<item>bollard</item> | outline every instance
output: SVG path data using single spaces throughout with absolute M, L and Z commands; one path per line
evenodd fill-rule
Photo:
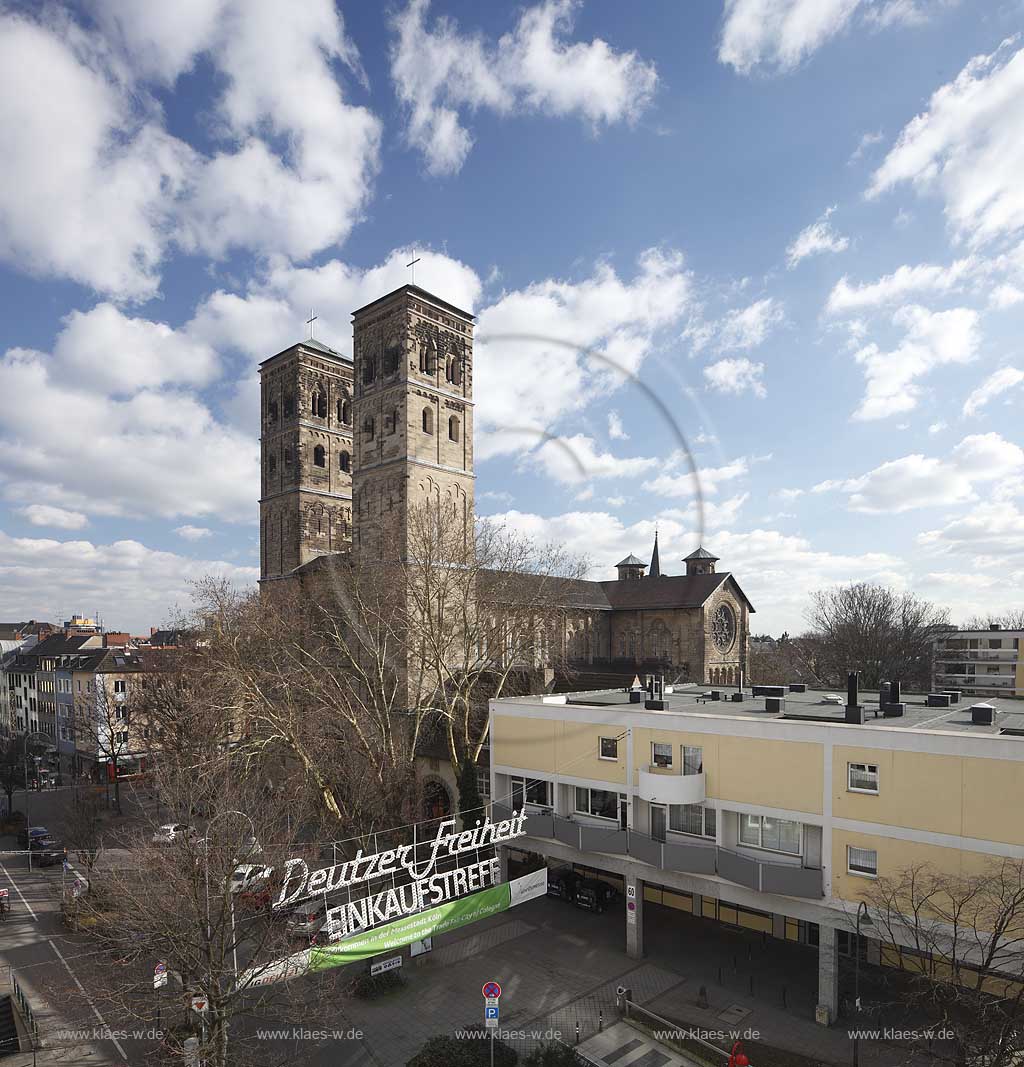
M 709 1006 L 709 1002 L 706 987 L 702 985 L 699 990 L 697 1006 L 702 1009 L 707 1009 Z
M 599 1008 L 599 1032 L 603 1032 L 603 1008 Z
M 575 1029 L 575 1043 L 577 1046 L 580 1042 L 580 1023 L 577 1019 Z

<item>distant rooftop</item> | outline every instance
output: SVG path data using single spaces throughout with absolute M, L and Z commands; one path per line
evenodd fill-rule
M 752 697 L 749 687 L 745 689 L 743 702 L 732 702 L 735 687 L 688 684 L 674 686 L 674 692 L 665 694 L 666 710 L 648 711 L 643 703 L 630 703 L 629 693 L 622 690 L 597 690 L 557 695 L 557 700 L 564 698 L 566 707 L 621 707 L 622 712 L 638 714 L 732 716 L 761 721 L 782 719 L 786 722 L 844 724 L 845 689 L 785 693 L 785 713 L 765 711 L 766 697 Z M 897 718 L 882 718 L 877 692 L 860 691 L 859 702 L 864 707 L 865 725 L 897 729 L 953 730 L 973 734 L 999 735 L 1014 739 L 1024 736 L 1024 699 L 961 696 L 959 703 L 947 708 L 928 707 L 925 694 L 902 693 L 901 700 L 906 705 L 905 714 Z M 994 724 L 973 724 L 970 707 L 984 703 L 995 708 Z M 500 698 L 496 703 L 536 703 L 544 699 L 557 706 L 555 697 L 547 695 Z M 714 688 L 723 696 L 719 701 L 703 700 Z M 826 696 L 839 696 L 841 705 L 825 701 Z

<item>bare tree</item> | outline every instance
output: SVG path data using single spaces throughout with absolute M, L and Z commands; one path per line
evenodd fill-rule
M 849 670 L 860 671 L 862 683 L 868 688 L 877 688 L 881 681 L 899 678 L 910 686 L 929 687 L 931 682 L 934 638 L 953 629 L 946 611 L 909 593 L 901 593 L 877 584 L 856 583 L 815 592 L 806 615 L 811 628 L 811 637 L 818 642 L 821 651 L 820 672 L 828 684 L 837 684 Z
M 323 559 L 314 579 L 277 584 L 260 594 L 240 595 L 220 582 L 205 582 L 199 587 L 196 626 L 204 631 L 194 655 L 196 681 L 181 684 L 200 689 L 231 727 L 231 743 L 237 754 L 278 768 L 280 776 L 295 775 L 316 797 L 324 814 L 338 823 L 338 833 L 364 833 L 409 821 L 418 814 L 419 786 L 414 759 L 423 739 L 441 734 L 456 773 L 467 759 L 475 762 L 486 739 L 487 700 L 535 678 L 538 667 L 558 662 L 563 654 L 566 616 L 572 609 L 572 585 L 583 565 L 561 552 L 482 521 L 471 539 L 460 519 L 423 507 L 411 509 L 403 531 L 403 555 L 386 550 L 382 560 L 336 556 Z
M 287 859 L 297 856 L 312 858 L 311 846 L 298 842 L 276 799 L 258 774 L 248 774 L 229 750 L 203 768 L 189 768 L 172 752 L 156 771 L 163 804 L 177 823 L 185 820 L 191 810 L 195 775 L 200 775 L 214 805 L 203 834 L 183 834 L 168 844 L 150 844 L 151 825 L 122 832 L 123 849 L 109 849 L 90 871 L 87 892 L 65 905 L 97 953 L 96 982 L 88 993 L 128 1027 L 151 1028 L 160 1023 L 161 1036 L 147 1045 L 146 1062 L 181 1062 L 186 1038 L 200 1037 L 199 1060 L 212 1066 L 286 1062 L 280 1047 L 260 1039 L 252 1023 L 300 1019 L 307 1028 L 316 1020 L 327 1021 L 336 1010 L 335 977 L 314 975 L 263 985 L 259 979 L 298 947 L 269 905 L 281 888 L 277 874 Z M 168 999 L 153 994 L 154 965 L 164 963 L 170 976 Z M 199 1014 L 191 1008 L 193 996 L 203 996 L 208 1006 Z
M 878 878 L 867 897 L 876 931 L 889 958 L 901 961 L 908 985 L 901 984 L 900 999 L 904 1006 L 922 1008 L 953 1036 L 947 1053 L 937 1046 L 932 1053 L 962 1067 L 1002 1067 L 1024 1052 L 1024 859 L 1003 859 L 974 874 L 945 874 L 926 865 L 909 866 L 892 877 Z
M 961 629 L 970 630 L 988 630 L 994 625 L 1003 630 L 1024 630 L 1024 607 L 997 614 L 979 615 L 972 616 L 963 623 Z

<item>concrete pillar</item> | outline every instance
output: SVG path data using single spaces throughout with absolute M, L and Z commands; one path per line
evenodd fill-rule
M 835 928 L 819 923 L 818 1000 L 816 1011 L 816 1022 L 820 1025 L 829 1026 L 836 1021 L 838 1013 L 839 973 L 838 946 Z
M 773 913 L 772 918 L 772 937 L 779 939 L 785 939 L 786 935 L 786 916 L 778 913 Z
M 626 947 L 627 955 L 633 959 L 641 959 L 644 955 L 643 928 L 644 918 L 643 881 L 633 875 L 626 875 L 625 880 L 626 906 Z

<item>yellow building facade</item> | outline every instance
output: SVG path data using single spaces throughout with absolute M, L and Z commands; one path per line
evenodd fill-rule
M 847 944 L 858 908 L 877 879 L 923 863 L 948 874 L 977 873 L 994 859 L 1024 859 L 1024 736 L 1014 700 L 978 716 L 955 694 L 945 710 L 930 705 L 927 696 L 905 696 L 899 714 L 887 718 L 878 697 L 864 694 L 864 713 L 848 718 L 839 697 L 788 691 L 779 706 L 764 695 L 718 690 L 715 698 L 694 686 L 683 686 L 650 700 L 648 693 L 602 692 L 503 699 L 491 703 L 491 794 L 495 807 L 528 808 L 527 839 L 521 847 L 553 864 L 575 864 L 597 871 L 636 903 L 626 929 L 627 952 L 643 955 L 643 903 L 654 903 L 792 940 L 816 939 L 819 951 L 819 1021 L 829 1024 L 837 1015 L 838 946 Z M 885 963 L 878 942 L 869 942 L 871 961 Z

